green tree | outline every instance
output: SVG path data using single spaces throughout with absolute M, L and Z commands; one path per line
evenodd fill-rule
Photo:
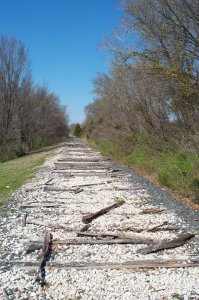
M 74 130 L 74 134 L 76 137 L 80 137 L 82 133 L 82 129 L 79 123 L 77 123 Z

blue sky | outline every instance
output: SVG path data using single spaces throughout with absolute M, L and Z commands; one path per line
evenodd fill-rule
M 121 15 L 119 8 L 119 2 L 116 0 L 0 0 L 0 34 L 11 35 L 22 40 L 29 49 L 29 54 L 32 60 L 33 81 L 39 84 L 46 83 L 50 90 L 54 92 L 60 97 L 61 103 L 67 105 L 71 122 L 82 122 L 84 118 L 84 106 L 92 101 L 93 97 L 91 80 L 96 76 L 97 72 L 104 72 L 108 71 L 110 64 L 110 55 L 107 51 L 99 50 L 100 44 L 105 37 L 110 36 L 113 29 L 119 23 Z

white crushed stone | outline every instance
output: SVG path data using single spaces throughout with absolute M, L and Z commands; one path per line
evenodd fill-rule
M 88 176 L 64 177 L 60 169 L 58 173 L 54 172 L 55 162 L 66 157 L 72 161 L 63 162 L 67 169 L 66 173 L 90 173 L 90 170 L 75 170 L 66 167 L 75 159 L 92 158 L 103 159 L 100 153 L 87 146 L 85 150 L 92 150 L 88 153 L 78 146 L 71 150 L 69 145 L 60 148 L 54 157 L 49 158 L 45 163 L 43 168 L 36 174 L 35 178 L 18 190 L 13 197 L 15 201 L 10 206 L 11 212 L 0 218 L 0 260 L 9 260 L 38 261 L 39 250 L 26 254 L 25 247 L 29 241 L 42 241 L 46 227 L 29 224 L 22 226 L 22 216 L 27 210 L 29 219 L 51 224 L 65 225 L 69 230 L 78 231 L 84 226 L 82 222 L 82 215 L 90 212 L 94 212 L 111 204 L 118 200 L 125 200 L 125 204 L 94 220 L 88 230 L 125 234 L 129 236 L 150 238 L 158 240 L 171 239 L 183 232 L 187 226 L 183 219 L 173 210 L 167 209 L 163 203 L 157 207 L 166 209 L 161 214 L 142 214 L 142 209 L 155 207 L 149 201 L 151 196 L 141 180 L 136 179 L 129 183 L 128 178 L 115 178 L 106 170 L 106 166 L 111 166 L 110 161 L 105 162 L 105 168 L 98 170 L 93 165 L 93 170 L 98 173 L 108 175 Z M 0 299 L 3 299 L 3 288 L 9 299 L 42 299 L 57 300 L 80 299 L 90 300 L 105 299 L 142 300 L 199 299 L 199 267 L 170 269 L 166 268 L 153 269 L 89 270 L 68 270 L 46 267 L 46 277 L 47 285 L 43 289 L 35 281 L 35 268 L 22 268 L 15 266 L 10 268 L 0 265 Z M 91 262 L 95 263 L 118 262 L 152 259 L 186 259 L 198 253 L 198 243 L 193 241 L 188 241 L 185 245 L 174 249 L 170 249 L 145 256 L 137 252 L 147 245 L 54 245 L 51 261 L 66 262 Z M 166 221 L 181 228 L 179 232 L 168 231 L 150 232 L 144 231 L 139 233 L 127 231 L 127 232 L 118 231 L 118 228 L 123 228 L 131 226 L 146 229 L 161 224 Z M 62 229 L 49 228 L 53 235 L 53 239 L 74 240 L 88 239 L 84 237 L 77 237 L 75 232 L 66 231 Z M 81 193 L 75 194 L 71 191 L 44 191 L 44 185 L 51 179 L 48 187 L 65 188 L 72 188 L 87 184 L 105 183 L 103 185 L 83 187 Z M 60 204 L 58 208 L 46 208 L 41 206 L 47 204 Z M 21 209 L 21 205 L 36 205 L 37 207 Z M 128 188 L 129 190 L 118 190 Z

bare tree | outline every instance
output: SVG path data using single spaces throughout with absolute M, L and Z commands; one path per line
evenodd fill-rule
M 114 63 L 109 75 L 98 76 L 94 83 L 94 91 L 97 96 L 96 101 L 89 106 L 90 113 L 87 119 L 92 119 L 92 127 L 95 128 L 94 133 L 106 136 L 106 127 L 110 133 L 109 136 L 113 138 L 119 135 L 124 136 L 132 136 L 134 141 L 137 134 L 144 132 L 167 142 L 199 147 L 199 139 L 198 131 L 199 123 L 199 71 L 198 67 L 199 49 L 199 5 L 198 1 L 179 0 L 175 1 L 169 0 L 121 0 L 124 15 L 119 34 L 107 43 L 114 54 Z M 138 45 L 130 42 L 136 31 L 139 38 Z M 116 39 L 120 34 L 124 35 L 122 39 Z M 102 120 L 101 124 L 96 124 L 98 119 Z
M 3 36 L 0 39 L 0 107 L 1 119 L 0 117 L 1 126 L 0 143 L 6 143 L 15 138 L 15 133 L 14 129 L 17 117 L 16 115 L 17 111 L 17 104 L 19 92 L 20 87 L 27 78 L 29 76 L 30 66 L 27 56 L 27 51 L 25 47 L 21 42 L 12 37 L 10 39 Z
M 54 94 L 49 92 L 46 87 L 35 87 L 31 78 L 31 73 L 30 64 L 26 48 L 22 42 L 13 37 L 9 38 L 2 36 L 0 39 L 0 159 L 1 161 L 16 155 L 20 155 L 29 151 L 35 148 L 54 143 L 59 141 L 68 134 L 68 118 L 65 107 L 61 106 L 58 97 Z

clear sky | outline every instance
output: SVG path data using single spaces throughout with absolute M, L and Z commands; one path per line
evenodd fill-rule
M 85 105 L 91 102 L 93 97 L 91 92 L 92 88 L 91 80 L 95 77 L 97 72 L 107 72 L 111 60 L 107 51 L 99 50 L 99 45 L 105 37 L 110 36 L 113 29 L 119 22 L 121 15 L 119 8 L 119 2 L 116 0 L 0 0 L 0 34 L 11 35 L 22 40 L 29 49 L 29 54 L 32 60 L 32 69 L 34 82 L 40 84 L 46 83 L 50 90 L 54 92 L 60 97 L 61 103 L 67 105 L 70 119 L 70 122 L 82 122 L 84 118 L 84 109 Z

